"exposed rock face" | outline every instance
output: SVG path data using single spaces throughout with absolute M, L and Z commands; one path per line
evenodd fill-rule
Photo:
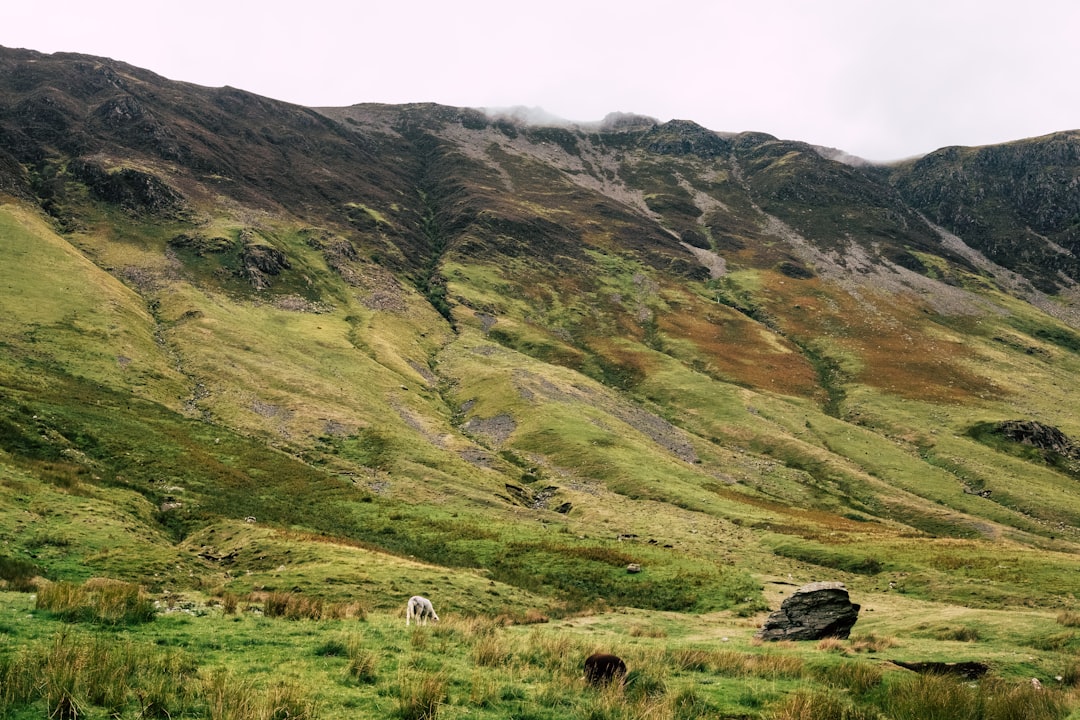
M 255 242 L 248 242 L 242 249 L 240 258 L 243 265 L 243 273 L 257 290 L 266 289 L 271 283 L 268 277 L 278 275 L 284 270 L 290 269 L 291 265 L 286 255 L 278 249 L 270 246 Z
M 149 213 L 169 217 L 179 216 L 186 207 L 183 196 L 159 178 L 151 174 L 130 168 L 108 171 L 103 166 L 81 159 L 75 159 L 68 165 L 71 175 L 84 183 L 95 197 L 118 206 L 132 214 Z
M 783 602 L 781 608 L 769 616 L 755 637 L 767 640 L 815 640 L 828 637 L 847 638 L 857 619 L 860 606 L 850 602 L 849 594 L 842 582 L 815 582 L 802 587 Z
M 1012 441 L 1057 453 L 1065 457 L 1080 458 L 1080 448 L 1066 435 L 1057 428 L 1034 421 L 1015 420 L 1002 422 L 999 426 L 1000 433 Z

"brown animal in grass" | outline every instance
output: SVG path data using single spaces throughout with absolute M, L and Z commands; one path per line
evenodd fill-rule
M 623 660 L 615 655 L 603 653 L 595 653 L 586 659 L 584 665 L 584 678 L 587 683 L 596 687 L 608 685 L 614 681 L 623 682 L 627 673 L 627 669 Z

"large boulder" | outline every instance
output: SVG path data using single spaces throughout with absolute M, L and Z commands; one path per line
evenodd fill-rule
M 847 638 L 857 619 L 860 606 L 850 602 L 848 591 L 842 582 L 815 582 L 803 586 L 783 602 L 780 609 L 770 615 L 755 637 L 765 640 L 815 640 L 828 637 Z

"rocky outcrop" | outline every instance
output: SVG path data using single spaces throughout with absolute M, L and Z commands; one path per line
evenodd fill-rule
M 98 164 L 77 158 L 69 164 L 69 171 L 72 176 L 85 184 L 93 196 L 117 206 L 132 214 L 151 214 L 167 217 L 177 217 L 185 210 L 186 204 L 182 195 L 156 176 L 129 167 L 111 171 Z
M 241 233 L 240 240 L 245 243 L 240 254 L 240 258 L 243 269 L 242 273 L 257 290 L 263 290 L 271 284 L 270 278 L 279 275 L 282 271 L 292 268 L 288 258 L 282 251 L 276 248 L 255 240 L 251 232 L 244 229 Z
M 816 640 L 828 637 L 847 638 L 857 619 L 860 606 L 850 602 L 848 591 L 841 582 L 815 582 L 801 587 L 781 604 L 781 608 L 770 615 L 756 635 L 760 639 L 773 641 L 778 640 Z
M 998 430 L 1006 439 L 1043 450 L 1053 452 L 1065 457 L 1080 459 L 1080 448 L 1064 433 L 1056 427 L 1045 425 L 1036 421 L 1013 420 L 1000 423 Z

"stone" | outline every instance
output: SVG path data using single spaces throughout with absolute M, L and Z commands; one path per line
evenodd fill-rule
M 818 640 L 824 638 L 847 638 L 858 617 L 860 605 L 851 603 L 847 589 L 842 582 L 816 582 L 802 586 L 783 602 L 780 609 L 772 613 L 755 636 L 764 640 Z

